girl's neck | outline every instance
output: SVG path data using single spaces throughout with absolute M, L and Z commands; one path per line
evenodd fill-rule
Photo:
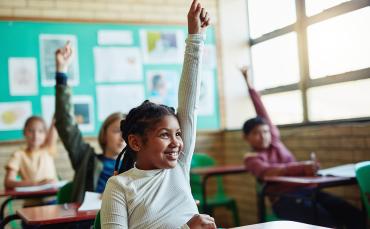
M 26 148 L 26 152 L 33 152 L 38 150 L 42 147 L 37 147 L 27 146 Z

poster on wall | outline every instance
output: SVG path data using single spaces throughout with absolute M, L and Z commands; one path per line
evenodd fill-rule
M 115 112 L 121 112 L 126 114 L 133 108 L 141 104 L 145 99 L 145 95 L 144 86 L 141 84 L 133 84 L 129 85 L 98 85 L 96 91 L 97 89 L 98 116 L 99 120 L 102 121 L 106 118 L 111 114 Z
M 198 113 L 199 115 L 208 116 L 213 115 L 215 110 L 215 81 L 213 71 L 202 71 L 202 79 L 200 89 L 199 108 Z
M 57 49 L 64 47 L 68 40 L 71 44 L 72 50 L 73 50 L 70 64 L 67 72 L 68 78 L 68 84 L 74 86 L 79 85 L 79 74 L 78 53 L 77 40 L 76 36 L 72 35 L 66 35 L 44 34 L 39 35 L 40 48 L 41 68 L 41 78 L 42 86 L 55 86 L 55 74 L 56 70 L 55 63 L 55 53 Z
M 163 70 L 155 71 L 148 71 L 146 74 L 147 83 L 148 95 L 149 100 L 155 103 L 162 104 L 172 107 L 177 108 L 178 102 L 178 97 L 179 77 L 179 73 L 175 71 Z
M 28 58 L 12 57 L 8 59 L 9 77 L 10 96 L 32 96 L 38 94 L 37 73 L 37 67 L 36 58 Z
M 132 45 L 133 43 L 133 35 L 132 31 L 126 30 L 99 30 L 98 33 L 98 44 L 101 45 Z
M 72 97 L 73 111 L 75 120 L 79 127 L 82 132 L 87 132 L 94 131 L 95 124 L 94 119 L 94 113 L 93 100 L 92 96 L 84 95 L 76 95 Z M 55 111 L 55 96 L 41 96 L 42 113 L 43 117 L 47 124 L 50 125 L 53 116 Z
M 95 79 L 96 82 L 113 82 L 142 81 L 142 64 L 140 52 L 138 48 L 109 47 L 95 47 L 93 53 L 94 53 Z
M 141 30 L 140 33 L 141 44 L 143 56 L 144 63 L 151 64 L 165 63 L 172 64 L 178 64 L 182 63 L 184 54 L 184 36 L 182 30 Z
M 24 101 L 20 102 L 1 102 L 0 105 L 0 131 L 18 130 L 22 130 L 24 126 L 26 119 L 32 115 L 32 109 L 31 102 L 27 101 Z

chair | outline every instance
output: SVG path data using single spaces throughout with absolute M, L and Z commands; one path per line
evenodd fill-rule
M 361 162 L 356 164 L 355 166 L 356 176 L 361 193 L 361 197 L 364 205 L 367 212 L 367 218 L 370 219 L 370 199 L 369 201 L 370 195 L 370 161 L 364 161 L 366 162 Z
M 224 206 L 231 210 L 233 214 L 233 218 L 235 226 L 239 226 L 239 217 L 237 207 L 235 200 L 229 197 L 225 194 L 221 176 L 216 176 L 216 193 L 211 196 L 207 196 L 207 209 L 212 214 L 214 208 L 221 206 Z M 200 175 L 190 174 L 190 180 L 191 188 L 194 199 L 199 200 L 200 203 L 198 207 L 200 212 L 205 212 L 204 206 L 204 202 L 202 194 L 202 178 Z M 208 155 L 203 153 L 194 153 L 191 164 L 191 168 L 210 167 L 216 165 L 215 160 Z
M 99 210 L 95 218 L 94 225 L 93 224 L 93 229 L 100 229 L 101 228 L 100 215 L 100 210 Z
M 281 220 L 281 219 L 277 217 L 272 208 L 266 208 L 265 201 L 266 194 L 265 192 L 266 184 L 265 184 L 261 181 L 258 179 L 256 179 L 256 186 L 257 202 L 257 206 L 259 222 L 261 223 L 266 222 Z
M 72 190 L 72 186 L 73 182 L 69 182 L 62 187 L 61 187 L 57 193 L 57 202 L 58 204 L 71 203 L 72 201 L 72 196 L 71 198 Z

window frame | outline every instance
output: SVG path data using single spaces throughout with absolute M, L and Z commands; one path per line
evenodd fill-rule
M 286 34 L 292 32 L 296 32 L 297 36 L 299 73 L 300 78 L 299 82 L 292 84 L 265 89 L 260 91 L 261 95 L 269 95 L 282 92 L 286 92 L 296 90 L 300 90 L 302 94 L 303 118 L 303 122 L 299 123 L 295 123 L 280 125 L 283 126 L 295 126 L 312 125 L 332 123 L 341 123 L 370 121 L 370 117 L 353 118 L 345 119 L 337 119 L 322 121 L 309 121 L 308 116 L 307 91 L 309 88 L 339 83 L 365 79 L 370 79 L 370 67 L 353 71 L 337 74 L 315 79 L 310 79 L 307 34 L 307 27 L 316 23 L 322 22 L 331 18 L 370 6 L 370 0 L 360 0 L 345 2 L 325 10 L 317 14 L 310 16 L 306 16 L 305 5 L 305 0 L 295 0 L 297 21 L 294 23 L 262 35 L 262 36 L 252 39 L 248 30 L 248 45 L 250 48 L 255 45 L 260 43 Z M 249 57 L 253 64 L 253 60 L 250 52 L 249 51 Z M 249 28 L 249 14 L 247 18 Z M 253 65 L 252 66 L 252 75 L 253 73 Z

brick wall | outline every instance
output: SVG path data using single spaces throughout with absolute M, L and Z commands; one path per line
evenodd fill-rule
M 90 21 L 99 20 L 132 22 L 149 23 L 163 22 L 176 23 L 186 23 L 186 14 L 191 0 L 96 0 L 92 1 L 84 0 L 0 0 L 0 16 L 7 17 L 45 18 L 48 19 L 52 18 L 63 19 L 81 19 Z M 214 20 L 217 14 L 217 1 L 213 0 L 203 0 L 202 4 L 208 8 Z

